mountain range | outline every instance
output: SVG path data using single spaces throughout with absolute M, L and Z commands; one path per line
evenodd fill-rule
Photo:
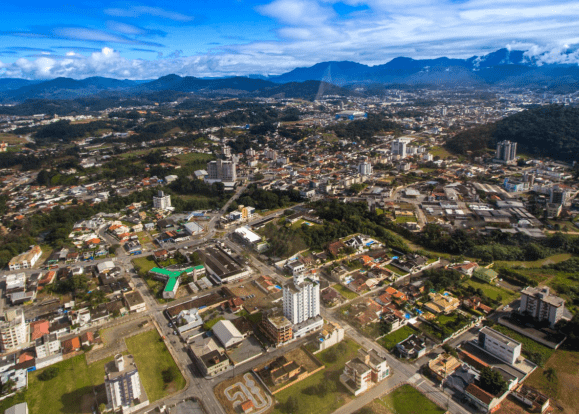
M 501 49 L 486 55 L 462 59 L 441 58 L 417 60 L 405 57 L 398 57 L 382 65 L 371 66 L 349 61 L 335 61 L 318 63 L 310 67 L 298 68 L 280 75 L 266 77 L 258 75 L 239 77 L 204 79 L 190 76 L 168 75 L 152 81 L 121 80 L 102 77 L 91 77 L 81 80 L 62 77 L 45 81 L 5 78 L 0 80 L 0 103 L 22 102 L 31 99 L 72 99 L 98 95 L 108 97 L 137 95 L 162 91 L 171 91 L 187 93 L 256 96 L 313 97 L 323 94 L 349 95 L 354 88 L 381 85 L 396 85 L 448 87 L 482 87 L 486 86 L 539 88 L 552 90 L 556 92 L 569 93 L 579 90 L 579 66 L 559 64 L 541 65 L 533 58 L 525 56 L 525 51 Z

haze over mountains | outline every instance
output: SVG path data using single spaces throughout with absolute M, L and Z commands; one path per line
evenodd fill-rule
M 466 59 L 451 59 L 444 57 L 433 59 L 416 60 L 404 57 L 398 57 L 383 65 L 369 66 L 351 61 L 324 62 L 305 68 L 297 68 L 281 75 L 267 77 L 259 76 L 204 79 L 188 76 L 168 75 L 152 81 L 120 80 L 102 77 L 92 77 L 81 80 L 58 78 L 46 81 L 33 81 L 22 79 L 0 79 L 0 102 L 22 102 L 29 99 L 71 99 L 96 95 L 110 96 L 127 95 L 136 95 L 167 90 L 188 93 L 258 96 L 315 97 L 320 88 L 320 80 L 325 94 L 350 94 L 349 88 L 381 85 L 388 86 L 397 85 L 445 87 L 482 87 L 486 86 L 542 88 L 564 93 L 576 92 L 579 88 L 579 66 L 558 64 L 538 66 L 534 60 L 526 57 L 523 51 L 512 51 L 501 49 L 483 56 L 476 56 Z

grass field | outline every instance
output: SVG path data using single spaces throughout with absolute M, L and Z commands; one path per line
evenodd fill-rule
M 345 298 L 349 300 L 356 299 L 359 295 L 345 287 L 340 284 L 336 284 L 332 286 L 332 287 Z
M 275 398 L 283 405 L 291 395 L 298 399 L 298 410 L 292 414 L 308 414 L 312 413 L 321 414 L 331 413 L 352 399 L 352 396 L 339 381 L 339 377 L 343 371 L 343 368 L 346 362 L 355 356 L 359 347 L 356 343 L 350 340 L 345 340 L 340 343 L 324 351 L 317 355 L 327 368 L 276 394 Z M 336 385 L 336 390 L 322 395 L 309 395 L 303 392 L 307 388 L 314 386 L 326 381 L 330 381 Z M 335 361 L 330 362 L 327 355 L 334 352 L 338 353 Z M 277 407 L 273 412 L 277 414 L 286 413 Z M 336 352 L 339 346 L 344 348 L 344 352 Z
M 411 222 L 417 222 L 417 221 L 416 217 L 412 216 L 400 216 L 395 219 L 395 221 L 396 223 L 401 224 Z
M 407 325 L 406 325 L 393 332 L 390 333 L 381 338 L 377 341 L 380 345 L 387 349 L 387 350 L 392 351 L 398 343 L 402 341 L 412 334 L 418 333 L 414 329 Z
M 125 340 L 128 350 L 134 357 L 138 368 L 141 381 L 144 385 L 146 391 L 150 402 L 153 402 L 179 390 L 183 389 L 185 385 L 185 380 L 172 357 L 164 342 L 161 338 L 156 330 L 151 330 L 132 337 Z M 175 379 L 169 384 L 164 383 L 162 373 L 166 370 L 172 370 L 175 374 Z
M 403 385 L 379 400 L 390 412 L 398 414 L 442 414 L 446 411 L 439 407 L 410 385 Z
M 185 165 L 189 163 L 197 163 L 206 162 L 215 159 L 214 155 L 202 153 L 196 153 L 192 152 L 187 154 L 182 154 L 175 157 L 178 161 L 180 165 Z
M 492 328 L 504 334 L 521 343 L 522 343 L 522 354 L 532 361 L 543 367 L 546 362 L 553 354 L 555 350 L 538 343 L 502 325 L 496 324 Z
M 133 264 L 139 268 L 139 273 L 141 274 L 145 274 L 152 268 L 157 266 L 155 261 L 154 261 L 152 256 L 146 256 L 148 257 L 144 257 L 136 258 L 132 260 Z
M 433 146 L 428 152 L 434 157 L 438 156 L 442 159 L 447 158 L 453 156 L 449 151 L 442 147 L 437 146 Z
M 493 300 L 497 300 L 500 294 L 501 298 L 502 296 L 501 302 L 503 305 L 511 302 L 519 295 L 515 292 L 501 287 L 494 286 L 487 283 L 477 281 L 477 280 L 470 279 L 465 282 L 465 284 L 473 287 L 476 289 L 481 289 L 487 297 Z
M 0 142 L 5 142 L 8 144 L 13 145 L 22 144 L 26 142 L 26 138 L 20 138 L 18 135 L 6 133 L 0 133 Z
M 560 404 L 563 408 L 563 412 L 575 412 L 579 404 L 579 353 L 562 350 L 557 350 L 546 363 L 543 368 L 539 368 L 534 371 L 524 383 L 531 386 L 551 397 L 556 400 L 555 405 Z M 552 368 L 556 371 L 555 377 L 551 379 L 545 374 L 545 370 Z
M 534 261 L 495 261 L 495 268 L 506 267 L 511 268 L 515 267 L 534 268 L 539 268 L 544 265 L 560 263 L 572 257 L 572 254 L 566 253 L 554 255 L 546 258 Z
M 107 362 L 112 361 L 113 356 L 88 365 L 83 354 L 53 365 L 59 368 L 59 372 L 56 377 L 48 381 L 42 381 L 37 378 L 44 370 L 36 371 L 29 373 L 27 390 L 13 397 L 0 401 L 0 412 L 19 402 L 27 401 L 30 414 L 59 413 L 91 413 L 90 407 L 94 402 L 93 390 L 104 383 L 104 367 Z M 176 366 L 169 352 L 156 331 L 152 330 L 126 340 L 129 353 L 133 355 L 139 371 L 140 378 L 144 385 L 150 402 L 152 402 L 184 387 L 185 381 Z M 176 379 L 165 387 L 162 377 L 162 371 L 173 366 L 177 373 Z

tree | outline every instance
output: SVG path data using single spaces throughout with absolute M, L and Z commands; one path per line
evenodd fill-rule
M 288 413 L 296 413 L 299 409 L 299 401 L 296 397 L 292 396 L 289 396 L 285 404 L 284 405 L 284 410 Z
M 549 382 L 554 382 L 557 378 L 557 374 L 554 368 L 552 367 L 545 369 L 544 373 L 543 373 Z
M 52 366 L 47 368 L 44 371 L 38 375 L 38 379 L 42 381 L 48 381 L 56 377 L 59 373 L 59 368 L 56 366 Z
M 508 388 L 508 386 L 506 382 L 498 371 L 494 371 L 491 367 L 485 367 L 481 369 L 480 374 L 479 384 L 482 389 L 496 396 L 502 395 Z
M 392 331 L 392 327 L 393 327 L 391 322 L 384 320 L 382 320 L 380 324 L 380 330 L 382 334 L 388 334 Z
M 162 376 L 164 384 L 168 384 L 172 382 L 176 379 L 177 375 L 175 371 L 175 367 L 172 367 L 162 371 Z
M 107 409 L 106 405 L 105 403 L 101 403 L 100 405 L 99 403 L 98 409 L 100 413 L 104 413 Z

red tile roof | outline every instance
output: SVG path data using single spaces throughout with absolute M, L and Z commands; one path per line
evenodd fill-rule
M 41 320 L 39 321 L 32 322 L 30 323 L 31 335 L 31 340 L 33 341 L 41 337 L 46 334 L 49 334 L 49 321 L 45 320 Z

